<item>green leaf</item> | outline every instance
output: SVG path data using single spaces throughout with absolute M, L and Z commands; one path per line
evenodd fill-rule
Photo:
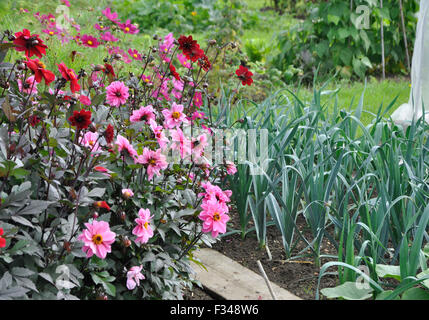
M 106 282 L 101 283 L 103 284 L 104 289 L 105 289 L 107 294 L 113 297 L 117 296 L 116 295 L 116 288 L 113 284 Z
M 400 266 L 386 265 L 381 264 L 377 264 L 376 267 L 376 272 L 379 277 L 384 278 L 393 278 L 399 280 L 401 280 L 400 270 Z
M 416 288 L 411 288 L 405 291 L 402 296 L 401 299 L 404 300 L 429 300 L 429 291 L 424 289 L 415 287 Z
M 30 276 L 34 274 L 34 271 L 30 270 L 26 268 L 19 267 L 15 267 L 11 269 L 11 271 L 12 275 L 22 277 L 26 277 Z
M 393 292 L 393 290 L 387 290 L 382 292 L 377 295 L 375 300 L 383 300 Z M 398 296 L 393 299 L 394 300 L 400 300 L 399 296 Z
M 345 283 L 336 287 L 332 288 L 324 288 L 320 292 L 328 298 L 342 298 L 348 300 L 365 300 L 372 297 L 372 293 L 373 289 L 372 288 L 364 289 L 357 289 L 357 283 L 353 282 L 345 282 Z
M 339 21 L 341 20 L 339 16 L 333 15 L 329 15 L 328 14 L 327 19 L 329 23 L 335 23 L 333 24 L 338 25 Z

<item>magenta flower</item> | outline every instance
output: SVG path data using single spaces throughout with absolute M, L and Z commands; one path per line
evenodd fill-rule
M 197 158 L 200 158 L 202 155 L 206 146 L 208 145 L 208 140 L 206 134 L 201 134 L 197 139 L 193 138 L 192 147 L 192 151 L 193 155 Z
M 78 240 L 81 240 L 85 243 L 82 249 L 86 254 L 89 259 L 94 253 L 98 257 L 102 259 L 106 257 L 107 253 L 111 253 L 111 245 L 115 240 L 116 234 L 110 230 L 109 224 L 105 221 L 101 221 L 93 220 L 93 223 L 85 223 L 86 228 L 78 238 Z
M 142 56 L 141 55 L 138 51 L 139 50 L 133 49 L 129 49 L 128 52 L 131 57 L 135 60 L 140 61 L 142 60 Z
M 141 265 L 139 266 L 135 266 L 130 268 L 130 269 L 127 273 L 127 280 L 126 285 L 129 290 L 133 290 L 135 287 L 140 285 L 140 280 L 144 280 L 145 278 L 141 271 L 143 267 Z
M 172 60 L 167 56 L 170 52 L 170 51 L 174 44 L 175 39 L 174 38 L 172 33 L 170 33 L 166 36 L 165 37 L 163 42 L 159 47 L 159 53 L 162 60 L 166 62 L 170 62 Z
M 127 53 L 119 47 L 111 47 L 113 48 L 109 48 L 108 51 L 110 55 L 117 54 L 119 54 L 121 57 L 124 63 L 130 63 L 132 61 L 129 57 Z
M 122 189 L 122 196 L 126 199 L 128 199 L 134 196 L 134 194 L 132 190 L 130 189 Z
M 104 26 L 97 23 L 97 24 L 94 25 L 94 28 L 100 31 L 104 31 L 110 29 L 109 27 Z
M 128 19 L 125 23 L 122 23 L 118 24 L 122 31 L 127 34 L 135 34 L 139 33 L 139 30 L 136 25 L 130 23 L 132 22 Z
M 122 136 L 119 133 L 115 142 L 115 143 L 118 147 L 118 152 L 122 152 L 126 151 L 130 157 L 134 158 L 138 156 L 137 152 L 127 139 Z
M 80 95 L 79 97 L 79 101 L 84 105 L 86 106 L 90 106 L 91 105 L 91 101 L 89 97 L 84 95 Z
M 205 189 L 205 193 L 202 193 L 198 194 L 199 197 L 202 196 L 204 197 L 203 202 L 214 200 L 218 201 L 219 203 L 222 207 L 224 212 L 228 212 L 229 210 L 227 204 L 229 201 L 230 203 L 230 198 L 232 194 L 231 190 L 227 190 L 223 191 L 220 187 L 213 185 L 209 182 L 205 183 L 202 183 L 201 186 Z
M 130 121 L 133 122 L 145 121 L 146 124 L 150 124 L 150 120 L 155 120 L 155 116 L 154 111 L 152 105 L 147 105 L 149 106 L 139 108 L 138 110 L 134 110 L 131 116 L 130 117 Z
M 30 76 L 24 82 L 20 79 L 18 79 L 18 87 L 20 92 L 23 92 L 27 94 L 37 94 L 38 90 L 37 89 L 37 84 L 35 81 L 35 76 Z
M 81 37 L 81 41 L 84 46 L 93 48 L 97 48 L 100 44 L 96 38 L 90 35 L 86 35 L 86 34 Z
M 132 233 L 137 236 L 136 240 L 135 241 L 136 243 L 140 243 L 142 244 L 147 243 L 150 238 L 153 237 L 153 231 L 150 225 L 149 226 L 150 220 L 151 218 L 149 209 L 140 209 L 138 215 L 139 213 L 139 218 L 136 218 L 135 221 L 138 225 L 133 229 Z
M 192 120 L 194 121 L 196 119 L 207 119 L 207 117 L 206 117 L 204 112 L 201 112 L 195 111 L 192 115 L 191 121 Z
M 106 32 L 100 35 L 100 39 L 107 42 L 115 42 L 119 41 L 119 39 L 113 36 L 114 35 L 109 32 L 111 31 L 106 31 Z
M 202 105 L 203 104 L 202 93 L 198 91 L 199 92 L 195 92 L 193 99 L 194 106 L 198 108 L 200 108 Z
M 80 140 L 79 143 L 89 148 L 91 152 L 95 152 L 99 150 L 100 148 L 98 142 L 99 135 L 95 132 L 87 131 L 84 135 Z
M 119 23 L 118 14 L 117 12 L 111 12 L 111 11 L 110 7 L 107 7 L 106 9 L 102 11 L 102 14 L 106 16 L 106 18 L 113 22 L 113 23 L 117 24 Z
M 226 166 L 227 174 L 230 175 L 234 175 L 237 171 L 237 169 L 234 163 L 230 161 L 226 161 Z
M 161 154 L 161 149 L 156 150 L 158 151 L 153 151 L 145 147 L 143 150 L 143 154 L 139 156 L 136 160 L 137 163 L 139 163 L 143 164 L 147 166 L 147 170 L 148 178 L 150 181 L 155 173 L 158 177 L 160 174 L 160 170 L 165 170 L 168 166 L 165 155 Z
M 215 199 L 211 199 L 211 200 L 204 202 L 201 206 L 203 210 L 199 215 L 200 220 L 204 221 L 203 224 L 202 231 L 206 233 L 211 232 L 213 238 L 217 237 L 219 233 L 226 233 L 226 224 L 230 219 L 223 209 L 222 205 Z
M 184 159 L 186 156 L 191 154 L 191 141 L 185 137 L 182 130 L 179 128 L 176 129 L 171 131 L 172 142 L 171 149 L 175 150 L 179 150 L 181 158 Z
M 166 109 L 162 110 L 162 114 L 164 115 L 165 120 L 164 124 L 166 128 L 172 128 L 179 127 L 182 123 L 183 122 L 187 122 L 185 114 L 183 112 L 184 106 L 173 102 L 171 110 Z
M 112 106 L 114 106 L 118 107 L 124 104 L 129 96 L 129 88 L 125 86 L 124 82 L 118 81 L 114 81 L 106 88 L 107 92 L 106 99 L 108 103 Z
M 53 29 L 45 29 L 41 31 L 51 36 L 58 34 L 58 31 Z
M 150 119 L 149 122 L 151 129 L 153 132 L 156 138 L 161 149 L 165 149 L 165 148 L 169 142 L 169 140 L 166 136 L 165 134 L 162 126 L 158 126 L 156 122 L 152 119 Z
M 191 69 L 191 64 L 188 60 L 184 54 L 180 53 L 178 55 L 177 53 L 177 58 L 182 65 L 183 66 L 186 68 Z
M 143 74 L 141 78 L 144 82 L 148 84 L 152 84 L 151 79 L 151 77 L 149 76 L 147 76 Z

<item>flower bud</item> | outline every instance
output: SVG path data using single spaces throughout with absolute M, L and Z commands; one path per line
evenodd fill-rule
M 217 43 L 215 39 L 210 39 L 212 40 L 209 40 L 208 44 L 209 42 L 209 45 L 215 45 Z

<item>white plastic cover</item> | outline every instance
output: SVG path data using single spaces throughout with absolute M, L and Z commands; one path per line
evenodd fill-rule
M 429 0 L 420 0 L 420 10 L 418 15 L 418 19 L 412 64 L 411 77 L 411 89 L 409 102 L 400 106 L 391 116 L 396 123 L 404 125 L 409 125 L 414 117 L 414 121 L 422 117 L 422 106 L 424 106 L 425 118 L 429 123 Z

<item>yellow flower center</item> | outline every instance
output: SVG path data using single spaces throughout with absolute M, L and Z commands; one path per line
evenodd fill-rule
M 148 222 L 145 222 L 144 225 L 145 229 L 149 228 L 148 227 Z
M 213 216 L 213 220 L 215 221 L 219 221 L 220 219 L 220 214 L 217 212 L 215 212 Z
M 149 80 L 148 77 L 147 79 L 146 77 L 145 82 L 147 82 L 148 84 Z
M 135 59 L 136 58 L 139 56 L 136 54 L 133 55 Z
M 196 11 L 192 11 L 191 14 L 192 16 L 196 16 L 197 14 L 197 12 Z
M 88 44 L 91 45 L 94 43 L 90 40 L 88 40 Z
M 156 160 L 152 158 L 152 159 L 149 160 L 149 164 L 151 165 L 155 165 L 156 164 Z
M 130 31 L 129 27 L 126 27 L 125 30 L 126 32 Z
M 94 146 L 94 141 L 90 140 L 89 143 L 90 146 Z
M 94 235 L 92 238 L 92 242 L 93 240 L 94 244 L 99 245 L 103 242 L 103 239 L 101 235 L 99 234 Z
M 52 31 L 50 31 L 49 34 L 52 35 L 55 33 Z
M 103 29 L 105 27 L 101 25 L 100 24 L 100 29 Z
M 37 63 L 39 68 L 45 69 L 46 67 L 44 63 L 40 61 Z
M 178 111 L 172 113 L 172 117 L 175 119 L 179 119 L 180 117 L 180 112 L 176 112 Z

